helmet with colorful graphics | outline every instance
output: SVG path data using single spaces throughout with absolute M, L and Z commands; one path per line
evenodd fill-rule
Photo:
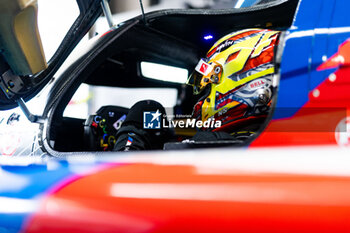
M 237 132 L 237 130 L 251 130 L 265 121 L 270 108 L 273 91 L 273 85 L 275 70 L 274 58 L 280 32 L 264 29 L 248 29 L 229 34 L 217 41 L 209 51 L 205 58 L 201 59 L 186 83 L 194 87 L 194 93 L 202 96 L 194 107 L 193 116 L 198 120 L 205 121 L 214 119 L 222 123 L 220 128 L 212 129 L 214 131 L 224 131 L 230 133 Z

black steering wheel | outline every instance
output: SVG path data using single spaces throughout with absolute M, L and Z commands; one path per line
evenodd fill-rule
M 115 136 L 125 119 L 129 109 L 121 107 L 115 106 L 103 106 L 97 111 L 95 115 L 90 115 L 85 122 L 84 127 L 84 146 L 87 150 L 92 151 L 109 151 L 113 150 L 116 140 Z

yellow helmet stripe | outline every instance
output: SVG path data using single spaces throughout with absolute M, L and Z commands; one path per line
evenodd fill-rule
M 223 42 L 226 40 L 230 39 L 232 37 L 245 33 L 251 31 L 255 31 L 260 29 L 256 28 L 253 28 L 255 29 L 248 29 L 233 33 L 226 36 L 222 38 L 213 45 L 210 49 L 208 53 L 209 55 L 209 53 Z

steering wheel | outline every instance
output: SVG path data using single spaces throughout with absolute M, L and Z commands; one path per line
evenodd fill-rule
M 121 107 L 115 106 L 103 106 L 97 111 L 95 115 L 90 115 L 85 122 L 84 127 L 84 144 L 86 149 L 90 151 L 109 151 L 113 150 L 116 140 L 115 136 L 117 132 L 120 128 L 125 119 L 129 109 Z

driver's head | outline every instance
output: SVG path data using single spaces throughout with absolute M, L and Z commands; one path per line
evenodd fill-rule
M 205 121 L 211 118 L 222 121 L 222 127 L 216 130 L 230 131 L 243 128 L 266 119 L 272 96 L 272 84 L 274 77 L 275 70 L 274 65 L 274 50 L 277 45 L 280 32 L 263 29 L 248 29 L 229 34 L 217 41 L 209 51 L 206 56 L 200 60 L 193 73 L 189 78 L 187 84 L 194 86 L 194 93 L 201 96 L 194 108 L 193 116 L 199 120 Z

